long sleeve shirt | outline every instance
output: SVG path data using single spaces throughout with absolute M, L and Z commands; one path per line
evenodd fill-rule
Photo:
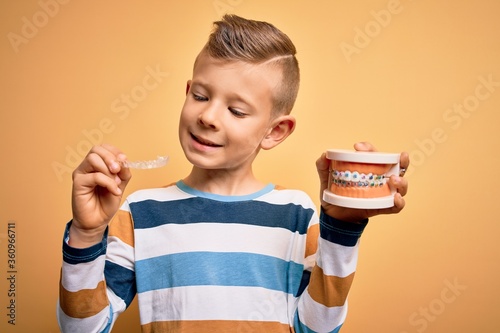
M 355 273 L 360 236 L 367 222 L 349 223 L 336 220 L 322 213 L 318 216 L 313 201 L 303 191 L 280 188 L 270 184 L 259 192 L 243 196 L 223 196 L 197 191 L 180 181 L 168 187 L 138 191 L 129 196 L 110 223 L 101 243 L 85 249 L 76 249 L 63 242 L 63 258 L 57 320 L 63 332 L 109 332 L 119 314 L 124 312 L 137 294 L 142 333 L 157 332 L 189 333 L 200 332 L 339 332 L 347 314 L 347 296 Z M 72 222 L 67 225 L 65 239 L 69 231 Z

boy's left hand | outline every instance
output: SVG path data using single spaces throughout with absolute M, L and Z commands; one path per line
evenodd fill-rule
M 328 187 L 329 169 L 330 161 L 326 158 L 326 154 L 324 152 L 321 157 L 316 161 L 316 165 L 320 180 L 320 197 L 322 209 L 328 215 L 337 219 L 348 222 L 359 222 L 367 218 L 382 214 L 393 214 L 398 213 L 405 207 L 405 202 L 403 198 L 406 194 L 408 189 L 408 181 L 401 176 L 393 175 L 389 179 L 388 183 L 390 187 L 395 189 L 396 193 L 394 197 L 394 206 L 389 208 L 379 209 L 359 209 L 347 208 L 334 205 L 328 203 L 323 200 L 323 191 Z M 376 151 L 372 144 L 362 142 L 364 143 L 356 143 L 354 146 L 355 150 L 360 151 Z M 405 169 L 409 168 L 409 155 L 403 151 L 400 158 L 400 168 Z

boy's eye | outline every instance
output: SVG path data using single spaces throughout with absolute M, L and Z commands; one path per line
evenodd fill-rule
M 246 114 L 233 108 L 228 108 L 228 109 L 231 113 L 237 117 L 242 117 L 246 116 Z
M 195 93 L 193 93 L 193 98 L 197 101 L 206 101 L 209 99 L 201 95 L 199 95 Z

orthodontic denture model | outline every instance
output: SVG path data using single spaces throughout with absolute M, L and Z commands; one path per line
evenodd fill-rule
M 394 192 L 387 183 L 387 179 L 393 174 L 399 174 L 399 154 L 382 153 L 372 152 L 363 152 L 340 150 L 327 150 L 327 158 L 331 161 L 330 165 L 329 184 L 328 189 L 323 192 L 323 199 L 327 202 L 341 206 L 353 208 L 368 209 L 393 207 L 394 203 Z

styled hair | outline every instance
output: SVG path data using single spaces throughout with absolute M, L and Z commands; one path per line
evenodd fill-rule
M 281 67 L 282 71 L 281 83 L 273 93 L 273 115 L 289 114 L 293 108 L 298 92 L 300 80 L 299 66 L 295 55 L 297 50 L 289 37 L 270 23 L 246 19 L 233 14 L 227 14 L 219 21 L 214 22 L 214 28 L 204 49 L 212 58 L 231 61 L 236 60 L 254 64 L 267 63 Z

